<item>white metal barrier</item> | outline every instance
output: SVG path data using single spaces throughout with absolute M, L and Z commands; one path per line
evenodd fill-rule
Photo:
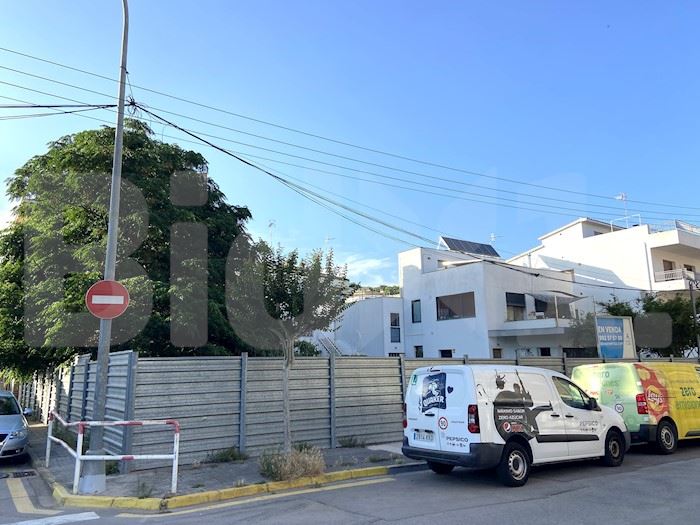
M 46 467 L 49 468 L 52 442 L 60 444 L 76 460 L 75 464 L 72 493 L 77 495 L 82 462 L 87 461 L 122 461 L 145 460 L 172 460 L 171 493 L 175 494 L 177 490 L 180 430 L 179 422 L 173 419 L 163 420 L 128 421 L 82 421 L 70 423 L 66 421 L 54 410 L 50 413 L 49 418 L 46 452 Z M 124 455 L 86 455 L 82 453 L 85 429 L 98 426 L 107 427 L 155 426 L 153 425 L 166 425 L 172 427 L 174 432 L 173 449 L 172 454 Z M 77 439 L 76 450 L 72 449 L 66 442 L 53 435 L 53 427 L 55 419 L 65 427 L 77 427 Z

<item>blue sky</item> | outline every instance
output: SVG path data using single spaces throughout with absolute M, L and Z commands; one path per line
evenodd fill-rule
M 510 208 L 425 193 L 421 189 L 494 203 L 498 200 L 440 190 L 327 166 L 321 169 L 417 188 L 409 191 L 262 161 L 268 166 L 371 207 L 346 204 L 434 240 L 440 233 L 486 243 L 495 235 L 495 246 L 505 257 L 536 245 L 538 236 L 581 215 L 611 219 L 624 214 L 623 204 L 612 197 L 626 191 L 630 209 L 639 210 L 645 222 L 660 223 L 675 216 L 700 223 L 700 209 L 695 190 L 700 153 L 700 71 L 697 66 L 699 3 L 660 4 L 649 2 L 582 3 L 560 2 L 502 3 L 389 1 L 321 2 L 131 1 L 130 82 L 235 112 L 368 147 L 505 179 L 561 189 L 554 191 L 417 164 L 300 135 L 134 89 L 138 102 L 240 130 L 405 171 L 394 171 L 274 143 L 173 116 L 167 117 L 190 129 L 283 152 L 390 176 L 508 199 Z M 248 230 L 288 249 L 333 248 L 341 262 L 348 262 L 351 277 L 366 284 L 397 282 L 396 253 L 409 246 L 367 231 L 307 201 L 271 179 L 210 148 L 181 142 L 183 146 L 201 151 L 210 160 L 210 173 L 233 203 L 249 205 L 254 217 Z M 55 2 L 29 0 L 4 3 L 0 28 L 0 46 L 114 77 L 117 73 L 122 6 L 119 0 Z M 42 153 L 51 139 L 101 123 L 67 115 L 48 118 L 0 121 L 0 175 L 4 179 L 34 154 Z M 117 85 L 0 51 L 0 65 L 115 95 Z M 0 69 L 0 80 L 92 103 L 108 102 L 107 98 Z M 213 140 L 237 151 L 310 166 L 320 165 L 220 140 Z M 52 97 L 0 84 L 0 95 L 41 103 L 53 102 Z M 157 136 L 183 136 L 176 131 L 154 123 Z M 459 181 L 445 182 L 422 178 L 405 170 Z M 92 115 L 114 122 L 114 113 L 104 112 Z M 602 195 L 604 200 L 572 192 Z M 486 186 L 494 190 L 466 186 L 462 183 Z M 7 213 L 7 201 L 2 199 L 0 209 Z

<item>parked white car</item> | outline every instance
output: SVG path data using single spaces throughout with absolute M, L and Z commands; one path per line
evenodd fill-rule
M 605 465 L 620 466 L 630 445 L 629 434 L 620 415 L 608 407 L 602 407 L 564 375 L 549 370 L 530 367 L 482 365 L 450 365 L 419 368 L 411 375 L 406 393 L 403 452 L 409 458 L 427 461 L 430 468 L 438 474 L 448 474 L 456 466 L 484 469 L 495 468 L 502 482 L 510 486 L 520 486 L 526 484 L 532 465 L 591 458 L 602 458 Z

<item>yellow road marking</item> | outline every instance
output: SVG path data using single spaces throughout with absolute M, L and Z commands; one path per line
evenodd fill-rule
M 6 479 L 9 491 L 16 509 L 18 513 L 25 514 L 50 515 L 58 514 L 60 512 L 49 510 L 36 508 L 33 504 L 23 484 L 21 479 L 11 478 Z
M 315 488 L 304 489 L 280 493 L 263 495 L 250 498 L 212 505 L 185 510 L 158 514 L 146 514 L 122 513 L 117 515 L 117 517 L 126 518 L 162 518 L 188 514 L 225 508 L 263 501 L 273 500 L 292 496 L 358 487 L 394 481 L 394 478 L 387 477 L 375 479 L 361 480 L 352 482 Z

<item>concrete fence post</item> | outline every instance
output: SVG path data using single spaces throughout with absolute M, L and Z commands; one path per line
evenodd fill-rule
M 54 383 L 55 393 L 53 403 L 54 404 L 49 406 L 49 413 L 55 408 L 60 414 L 60 408 L 63 391 L 63 371 L 60 367 L 55 370 L 54 378 L 55 376 Z M 47 419 L 49 416 L 47 413 Z
M 75 369 L 77 361 L 77 357 L 76 357 L 70 367 L 70 372 L 68 386 L 67 402 L 67 406 L 66 421 L 71 422 L 71 415 L 73 400 L 74 391 Z
M 81 405 L 81 409 L 80 420 L 85 422 L 87 413 L 88 389 L 90 370 L 90 356 L 86 356 L 88 357 L 83 359 L 84 373 L 84 381 L 82 390 Z
M 565 354 L 562 357 L 562 363 L 563 371 L 564 375 L 569 376 L 567 358 Z
M 405 403 L 406 388 L 405 387 L 405 363 L 404 356 L 400 354 L 399 358 L 399 362 L 400 382 L 401 393 L 402 403 Z
M 245 452 L 246 446 L 246 412 L 247 408 L 246 404 L 247 379 L 248 357 L 248 352 L 241 352 L 240 389 L 239 422 L 239 435 L 238 448 L 241 453 Z
M 464 354 L 463 359 L 463 364 L 466 365 L 467 365 L 469 361 L 469 357 L 468 354 Z
M 135 404 L 136 377 L 138 365 L 138 354 L 131 350 L 128 355 L 127 367 L 126 390 L 124 412 L 124 420 L 130 421 L 134 419 Z M 123 427 L 122 440 L 122 454 L 127 455 L 132 454 L 133 438 L 133 431 L 134 427 L 128 426 Z M 121 461 L 119 466 L 120 474 L 127 474 L 131 469 L 131 461 Z
M 335 352 L 330 352 L 329 357 L 329 405 L 330 427 L 330 445 L 333 449 L 337 447 L 337 431 L 336 426 L 337 422 L 336 413 L 336 359 Z

